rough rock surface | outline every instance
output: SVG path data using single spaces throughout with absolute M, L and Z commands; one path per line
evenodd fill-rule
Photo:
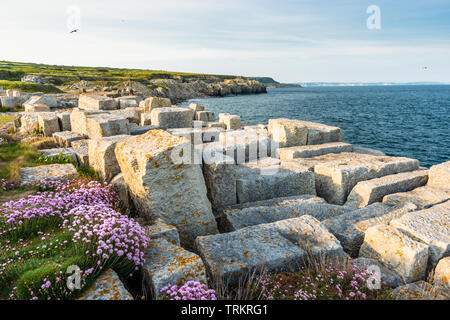
M 337 239 L 326 230 L 319 221 L 309 216 L 302 217 L 279 221 L 274 223 L 257 225 L 233 232 L 207 236 L 199 236 L 195 242 L 197 250 L 200 254 L 210 275 L 214 277 L 221 276 L 232 283 L 251 270 L 262 271 L 263 269 L 269 271 L 277 271 L 284 270 L 290 267 L 297 268 L 303 264 L 307 256 L 307 250 L 314 256 L 319 255 L 330 257 L 341 257 L 345 255 Z
M 60 180 L 66 181 L 76 177 L 78 174 L 75 167 L 71 164 L 53 164 L 44 166 L 21 168 L 20 170 L 21 182 L 21 186 L 27 183 L 38 182 L 45 179 Z
M 137 209 L 140 215 L 150 218 L 159 217 L 168 223 L 177 227 L 180 233 L 181 244 L 189 246 L 193 244 L 195 237 L 217 232 L 217 227 L 207 195 L 207 190 L 200 165 L 187 163 L 184 159 L 185 151 L 191 150 L 192 146 L 190 141 L 183 137 L 176 137 L 163 130 L 152 130 L 143 135 L 131 137 L 121 141 L 117 144 L 115 152 L 126 182 L 130 188 Z
M 434 285 L 438 287 L 443 290 L 443 291 L 448 293 L 450 299 L 450 257 L 446 257 L 446 258 L 441 259 L 437 265 L 434 272 Z
M 86 117 L 86 123 L 87 128 L 86 133 L 91 139 L 113 136 L 122 135 L 126 135 L 130 134 L 130 124 L 127 119 L 117 115 L 105 114 L 100 114 Z
M 171 100 L 167 98 L 151 97 L 146 99 L 140 104 L 140 105 L 144 107 L 144 113 L 151 113 L 152 110 L 159 108 L 170 108 L 172 107 Z
M 58 118 L 59 123 L 61 131 L 71 131 L 70 112 L 57 112 L 56 115 Z
M 78 162 L 77 157 L 72 148 L 55 148 L 51 149 L 48 149 L 40 150 L 40 153 L 44 156 L 48 157 L 49 158 L 55 158 L 59 156 L 61 154 L 67 157 L 72 159 L 76 162 Z
M 381 272 L 379 273 L 381 282 L 380 284 L 382 286 L 380 287 L 387 286 L 391 288 L 396 288 L 404 284 L 404 282 L 400 276 L 391 270 L 387 268 L 379 262 L 375 260 L 361 257 L 352 260 L 352 264 L 353 264 L 360 268 L 364 271 L 370 274 L 371 273 L 376 277 L 378 272 L 373 272 L 378 269 Z
M 87 110 L 114 110 L 118 109 L 119 105 L 118 102 L 111 98 L 103 97 L 104 96 L 86 95 L 80 95 L 79 98 L 79 103 L 78 105 L 80 109 Z
M 152 223 L 145 224 L 146 236 L 150 239 L 155 239 L 162 238 L 166 240 L 173 245 L 180 246 L 180 240 L 178 230 L 174 226 L 166 224 L 162 219 L 158 218 L 151 222 Z
M 308 134 L 308 128 L 299 120 L 286 119 L 282 118 L 283 119 L 269 119 L 268 128 L 269 135 L 275 143 L 277 143 L 280 148 L 305 145 L 307 144 Z
M 302 121 L 302 124 L 308 128 L 308 139 L 307 144 L 312 145 L 328 143 L 333 142 L 340 142 L 344 141 L 344 137 L 339 127 L 331 126 L 323 124 L 306 121 Z
M 425 185 L 428 180 L 428 170 L 417 170 L 419 171 L 405 172 L 386 176 L 379 178 L 358 182 L 356 186 L 352 190 L 349 195 L 345 204 L 347 206 L 358 208 L 366 206 L 375 202 L 380 202 L 385 195 L 401 192 L 406 192 Z
M 84 292 L 82 296 L 78 300 L 133 300 L 132 296 L 126 289 L 116 273 L 112 269 L 108 269 L 108 270 L 102 273 L 95 281 L 91 288 Z
M 62 131 L 60 132 L 56 132 L 52 135 L 58 145 L 64 148 L 66 148 L 71 147 L 73 142 L 78 140 L 82 140 L 86 139 L 86 136 L 72 131 Z
M 169 108 L 159 108 L 151 110 L 151 124 L 159 127 L 167 129 L 172 128 L 183 128 L 192 127 L 193 115 L 194 111 L 188 108 L 171 107 Z
M 414 204 L 420 209 L 424 209 L 443 202 L 450 200 L 450 188 L 444 189 L 439 188 L 426 185 L 427 186 L 420 187 L 408 192 L 397 193 L 393 194 L 387 195 L 383 198 L 383 202 L 387 204 L 400 204 L 409 202 Z
M 430 168 L 429 177 L 429 181 L 428 185 L 430 186 L 442 188 L 446 189 L 450 189 L 450 161 L 448 161 L 437 165 L 435 165 Z
M 413 240 L 399 230 L 387 225 L 378 225 L 367 229 L 364 240 L 360 250 L 360 257 L 370 258 L 378 261 L 401 276 L 404 281 L 408 283 L 425 279 L 429 252 L 429 246 L 420 242 Z
M 308 158 L 332 153 L 351 152 L 353 151 L 353 146 L 350 144 L 342 142 L 334 142 L 332 143 L 328 143 L 316 145 L 299 146 L 284 148 L 280 148 L 278 151 L 281 160 L 290 160 L 298 158 Z
M 45 137 L 51 137 L 55 132 L 59 132 L 60 128 L 58 118 L 55 113 L 43 112 L 44 113 L 39 113 L 38 117 L 39 127 Z
M 446 300 L 450 299 L 450 296 L 439 290 L 439 289 L 432 286 L 428 283 L 424 281 L 418 281 L 416 282 L 407 284 L 403 286 L 397 288 L 393 290 L 393 294 L 396 300 Z
M 152 284 L 154 292 L 159 295 L 162 288 L 170 284 L 180 286 L 184 284 L 188 281 L 197 281 L 205 284 L 207 283 L 205 266 L 201 258 L 197 255 L 167 241 L 161 238 L 151 240 L 149 245 L 144 255 L 145 261 L 143 268 L 151 280 L 147 282 Z

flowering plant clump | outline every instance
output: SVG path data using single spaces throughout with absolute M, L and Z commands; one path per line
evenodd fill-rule
M 8 191 L 13 189 L 15 188 L 15 184 L 5 179 L 1 178 L 0 179 L 0 190 L 4 191 Z
M 118 211 L 120 203 L 117 195 L 109 184 L 78 179 L 69 182 L 43 181 L 32 185 L 39 190 L 34 194 L 18 200 L 11 201 L 0 206 L 0 244 L 2 248 L 0 255 L 0 298 L 5 297 L 12 299 L 69 299 L 77 296 L 81 290 L 71 291 L 67 285 L 67 267 L 75 265 L 80 269 L 82 288 L 90 285 L 103 269 L 111 268 L 124 275 L 129 275 L 139 266 L 144 263 L 144 251 L 148 242 L 144 229 L 135 221 L 123 215 Z
M 273 300 L 359 300 L 375 299 L 387 295 L 387 290 L 372 290 L 368 288 L 367 284 L 370 274 L 353 265 L 343 268 L 338 265 L 328 264 L 319 268 L 304 269 L 300 272 L 296 273 L 284 273 L 262 276 L 259 280 L 259 284 L 258 289 L 264 299 Z
M 211 289 L 207 289 L 206 285 L 196 281 L 189 281 L 179 288 L 177 285 L 167 285 L 159 291 L 163 294 L 163 299 L 172 300 L 217 300 L 216 296 L 215 291 Z

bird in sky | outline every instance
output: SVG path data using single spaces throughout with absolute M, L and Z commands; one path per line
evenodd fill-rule
M 75 29 L 69 32 L 71 33 L 71 34 L 79 31 L 79 29 Z

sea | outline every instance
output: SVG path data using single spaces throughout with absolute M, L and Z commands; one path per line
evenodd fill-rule
M 340 127 L 344 134 L 346 142 L 383 151 L 388 155 L 417 158 L 422 166 L 427 167 L 450 160 L 450 85 L 393 85 L 391 86 L 345 86 L 269 88 L 267 94 L 201 98 L 183 102 L 179 106 L 185 106 L 193 102 L 203 105 L 209 110 L 215 112 L 217 118 L 219 113 L 237 114 L 250 125 L 267 123 L 269 118 L 290 118 L 311 121 Z

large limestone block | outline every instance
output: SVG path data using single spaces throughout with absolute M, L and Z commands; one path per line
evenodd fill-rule
M 59 132 L 60 128 L 58 118 L 55 113 L 51 113 L 43 112 L 44 113 L 39 113 L 38 117 L 39 127 L 40 129 L 46 137 L 51 137 L 55 132 Z
M 207 191 L 200 164 L 190 164 L 184 156 L 193 148 L 191 142 L 183 137 L 176 137 L 163 130 L 152 130 L 141 136 L 134 136 L 119 142 L 116 147 L 116 155 L 126 182 L 130 188 L 137 209 L 140 214 L 149 218 L 158 216 L 168 223 L 177 227 L 180 232 L 180 237 L 182 245 L 192 245 L 195 238 L 200 235 L 205 235 L 217 232 L 217 227 L 207 195 Z
M 74 160 L 76 164 L 77 163 L 78 163 L 77 157 L 75 153 L 73 152 L 72 148 L 54 148 L 52 149 L 48 149 L 40 150 L 40 153 L 44 156 L 48 157 L 49 158 L 55 158 L 59 156 L 59 155 L 63 155 Z
M 131 128 L 130 131 L 130 135 L 136 136 L 137 135 L 141 135 L 146 133 L 151 130 L 160 129 L 159 127 L 155 126 L 136 126 L 138 127 Z
M 205 107 L 203 106 L 201 106 L 195 103 L 191 103 L 188 107 L 196 112 L 201 111 L 205 111 Z
M 169 108 L 164 107 L 151 110 L 151 124 L 163 128 L 181 128 L 192 127 L 193 115 L 194 111 L 188 108 L 171 107 Z
M 57 132 L 53 134 L 53 137 L 58 145 L 64 148 L 72 147 L 71 146 L 74 141 L 82 140 L 86 139 L 86 136 L 75 132 L 69 131 L 60 131 L 62 132 Z
M 387 225 L 378 225 L 367 229 L 364 240 L 360 250 L 360 257 L 370 258 L 379 261 L 388 268 L 400 275 L 405 282 L 408 283 L 424 279 L 426 275 L 426 271 L 429 253 L 429 246 L 423 243 L 415 241 L 403 233 L 399 230 Z
M 365 233 L 368 228 L 381 224 L 389 224 L 392 219 L 400 217 L 405 214 L 416 209 L 416 206 L 412 204 L 407 204 L 404 206 L 391 206 L 379 203 L 375 203 L 364 208 L 353 210 L 342 215 L 325 220 L 323 223 L 328 229 L 332 233 L 338 238 L 345 251 L 352 257 L 357 257 L 361 246 L 364 240 Z
M 335 142 L 329 143 L 316 145 L 298 146 L 277 149 L 281 160 L 290 160 L 298 158 L 308 158 L 332 153 L 351 152 L 353 151 L 353 146 L 350 144 L 342 142 Z
M 201 258 L 197 255 L 169 242 L 164 239 L 160 238 L 151 240 L 149 245 L 145 253 L 145 263 L 143 267 L 145 273 L 151 280 L 146 283 L 150 284 L 157 297 L 161 294 L 161 289 L 168 285 L 176 285 L 181 286 L 189 281 L 196 281 L 207 285 L 206 273 L 205 266 Z
M 106 97 L 102 96 L 90 95 L 80 95 L 79 98 L 78 106 L 80 109 L 87 110 L 114 110 L 118 109 L 119 105 L 118 102 L 111 98 Z
M 215 113 L 210 111 L 197 111 L 195 114 L 195 118 L 193 119 L 200 121 L 211 122 L 215 121 Z
M 105 111 L 87 110 L 82 110 L 78 108 L 74 108 L 76 109 L 73 109 L 70 115 L 71 130 L 78 133 L 83 134 L 87 134 L 87 117 L 89 116 L 100 115 L 107 115 L 109 114 Z
M 70 116 L 70 112 L 60 112 L 56 113 L 56 115 L 58 118 L 59 123 L 61 131 L 71 131 L 71 125 Z
M 316 188 L 317 194 L 327 200 L 327 202 L 341 205 L 345 203 L 348 195 L 358 182 L 382 177 L 388 175 L 416 170 L 420 167 L 418 160 L 414 159 L 399 157 L 376 156 L 354 153 L 345 153 L 323 155 L 311 158 L 297 159 L 281 162 L 285 165 L 296 166 L 305 166 L 314 171 L 316 182 Z
M 429 177 L 429 181 L 428 185 L 430 186 L 447 189 L 450 189 L 450 161 L 449 161 L 436 165 L 435 165 L 430 168 Z
M 57 180 L 66 181 L 74 178 L 78 176 L 77 171 L 73 164 L 52 164 L 48 165 L 33 167 L 21 168 L 20 171 L 21 181 L 21 185 L 25 184 L 30 183 L 38 182 L 42 180 Z
M 140 124 L 140 115 L 138 109 L 138 108 L 129 107 L 127 108 L 123 108 L 119 110 L 117 110 L 111 111 L 111 114 L 127 119 L 130 123 Z
M 220 113 L 219 116 L 219 122 L 221 123 L 225 126 L 226 130 L 237 130 L 241 128 L 241 121 L 240 116 L 236 115 L 233 115 L 225 113 Z
M 151 97 L 146 99 L 145 99 L 141 105 L 144 107 L 144 113 L 151 113 L 153 109 L 162 108 L 170 108 L 172 107 L 171 100 L 167 98 Z
M 106 181 L 110 181 L 113 177 L 121 172 L 121 169 L 118 162 L 116 157 L 115 150 L 116 144 L 120 141 L 125 139 L 129 137 L 128 135 L 118 135 L 120 136 L 115 136 L 93 139 L 89 140 L 89 146 L 88 150 L 89 154 L 89 163 L 92 168 L 98 172 L 100 177 Z
M 306 145 L 308 137 L 308 129 L 302 122 L 298 120 L 288 119 L 269 119 L 268 127 L 268 131 L 270 136 L 275 143 L 281 148 L 296 146 Z
M 4 96 L 0 96 L 0 105 L 5 108 L 9 109 L 13 109 L 20 106 L 23 102 L 23 99 L 20 97 L 14 97 Z
M 140 121 L 139 125 L 142 126 L 150 126 L 151 124 L 151 114 L 149 113 L 141 113 L 140 116 Z
M 131 193 L 128 186 L 125 181 L 122 173 L 120 173 L 114 177 L 110 182 L 111 186 L 116 193 L 119 197 L 121 202 L 122 207 L 126 210 L 127 215 L 130 215 L 134 213 L 133 210 L 134 209 L 133 204 L 131 197 Z M 141 223 L 142 225 L 145 223 Z
M 232 157 L 228 157 L 222 160 L 213 162 L 208 159 L 204 159 L 203 172 L 208 193 L 208 197 L 212 205 L 215 213 L 217 208 L 237 204 L 236 187 L 236 166 Z
M 118 103 L 120 109 L 132 108 L 139 107 L 139 102 L 142 99 L 136 96 L 124 96 L 115 99 Z
M 302 121 L 300 122 L 308 128 L 308 139 L 307 144 L 312 145 L 328 143 L 333 142 L 340 142 L 344 141 L 344 136 L 339 127 L 325 125 L 320 123 L 316 123 L 307 121 Z
M 33 105 L 28 104 L 24 104 L 24 108 L 25 112 L 50 112 L 51 110 L 52 109 L 48 106 L 43 104 L 31 104 Z
M 300 217 L 300 216 L 309 215 L 320 221 L 321 221 L 344 214 L 353 210 L 352 209 L 344 206 L 338 206 L 325 203 L 317 203 L 298 200 L 300 201 L 292 201 L 281 205 L 253 207 L 231 210 L 224 210 L 221 219 L 221 228 L 228 232 L 238 230 L 243 228 L 266 223 L 270 223 L 282 220 Z
M 89 151 L 88 146 L 83 146 L 81 147 L 74 147 L 70 148 L 77 158 L 78 164 L 85 167 L 89 166 Z
M 428 180 L 428 170 L 419 170 L 417 171 L 407 172 L 390 175 L 379 178 L 358 182 L 356 186 L 353 188 L 348 197 L 345 205 L 357 208 L 363 207 L 373 203 L 382 201 L 383 197 L 389 194 L 400 192 L 406 192 L 425 185 Z
M 379 262 L 375 260 L 361 257 L 352 260 L 352 264 L 356 266 L 366 273 L 371 274 L 371 272 L 375 278 L 378 274 L 381 277 L 377 278 L 381 281 L 380 285 L 382 287 L 386 286 L 392 288 L 396 288 L 404 284 L 404 282 L 400 276 L 391 270 L 387 268 Z
M 40 105 L 44 105 L 49 107 L 50 108 L 56 108 L 58 105 L 56 97 L 47 95 L 43 95 L 39 96 L 31 96 L 24 104 L 24 106 Z
M 391 292 L 396 300 L 446 300 L 450 299 L 450 296 L 444 292 L 424 281 L 419 281 L 407 284 L 397 288 Z
M 95 281 L 91 288 L 85 291 L 79 299 L 80 300 L 133 300 L 132 295 L 128 292 L 118 276 L 112 269 L 108 269 L 108 270 L 102 273 Z
M 302 167 L 284 168 L 275 162 L 271 163 L 271 161 L 278 160 L 273 158 L 267 158 L 260 160 L 247 163 L 237 166 L 236 177 L 237 198 L 239 203 L 250 202 L 279 197 L 283 197 L 307 194 L 315 195 L 315 188 L 314 173 Z
M 84 147 L 88 147 L 89 143 L 89 140 L 91 139 L 83 139 L 79 140 L 76 140 L 71 142 L 71 146 L 74 148 Z
M 353 152 L 356 153 L 366 154 L 370 155 L 379 156 L 385 156 L 387 155 L 383 152 L 379 150 L 353 145 Z
M 180 242 L 178 230 L 174 226 L 166 224 L 162 219 L 158 218 L 149 223 L 145 225 L 146 236 L 150 239 L 160 239 L 162 238 L 172 244 L 180 247 Z
M 219 140 L 220 134 L 225 130 L 221 128 L 176 128 L 166 130 L 173 135 L 178 136 L 182 136 L 190 139 L 193 144 L 200 144 L 204 143 L 213 142 Z
M 443 290 L 443 291 L 448 293 L 448 294 L 450 298 L 450 257 L 448 257 L 440 260 L 435 269 L 433 281 L 435 286 L 438 287 Z
M 126 135 L 130 134 L 130 124 L 128 120 L 122 117 L 115 115 L 111 115 L 101 114 L 103 115 L 87 116 L 87 135 L 92 139 L 120 135 Z
M 35 133 L 39 130 L 39 123 L 38 114 L 40 113 L 28 112 L 22 112 L 20 115 L 20 128 L 19 130 L 21 134 L 26 135 L 31 135 Z
M 416 205 L 420 209 L 425 209 L 433 206 L 437 204 L 445 202 L 450 200 L 450 188 L 446 189 L 443 189 L 426 185 L 427 186 L 420 187 L 408 192 L 404 192 L 387 195 L 383 198 L 383 202 L 391 205 L 407 203 L 412 203 Z
M 450 203 L 446 202 L 424 210 L 412 212 L 397 219 L 392 220 L 390 223 L 391 226 L 400 230 L 411 238 L 429 245 L 430 261 L 434 267 L 442 257 L 450 256 Z
M 275 272 L 292 268 L 299 268 L 306 260 L 309 253 L 314 256 L 320 255 L 333 258 L 342 257 L 344 253 L 337 239 L 326 230 L 319 221 L 309 216 L 302 217 L 279 221 L 274 223 L 262 224 L 238 230 L 233 232 L 207 236 L 199 236 L 195 242 L 196 248 L 205 263 L 207 271 L 212 277 L 222 276 L 231 283 L 237 281 L 250 271 L 260 272 L 263 270 Z

